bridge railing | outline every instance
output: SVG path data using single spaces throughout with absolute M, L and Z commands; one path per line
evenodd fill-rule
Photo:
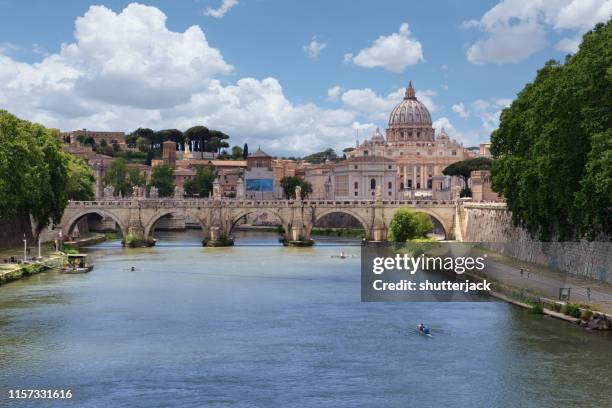
M 170 197 L 166 198 L 141 198 L 136 201 L 140 207 L 146 208 L 161 207 L 190 207 L 217 206 L 219 205 L 233 207 L 290 207 L 294 206 L 298 203 L 307 206 L 340 207 L 369 207 L 379 204 L 386 206 L 427 206 L 454 205 L 456 202 L 449 200 L 434 200 L 424 199 L 402 200 L 383 200 L 379 202 L 372 200 L 303 200 L 300 202 L 293 200 L 257 200 L 224 198 L 220 199 L 202 198 L 177 198 Z M 82 201 L 70 201 L 68 206 L 74 208 L 85 208 L 92 207 L 99 208 L 130 207 L 134 201 L 131 199 L 125 199 Z

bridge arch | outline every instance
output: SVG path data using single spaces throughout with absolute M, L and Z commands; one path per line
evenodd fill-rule
M 88 215 L 95 214 L 103 218 L 107 217 L 113 219 L 122 233 L 124 238 L 127 234 L 127 225 L 122 222 L 121 218 L 109 211 L 98 209 L 84 209 L 86 210 L 79 211 L 75 214 L 70 216 L 67 220 L 61 223 L 63 229 L 67 235 L 71 235 L 72 231 L 79 220 Z
M 199 216 L 196 214 L 186 209 L 163 209 L 165 210 L 156 211 L 149 219 L 146 223 L 144 227 L 144 236 L 148 238 L 153 236 L 155 226 L 158 221 L 165 217 L 169 215 L 189 215 L 198 222 L 202 230 L 206 234 L 208 227 L 208 223 Z
M 330 208 L 319 211 L 316 211 L 312 225 L 311 225 L 309 233 L 310 233 L 315 224 L 324 217 L 330 214 L 337 213 L 346 214 L 351 216 L 357 220 L 360 223 L 368 237 L 370 236 L 371 230 L 372 225 L 365 220 L 358 212 L 349 209 L 337 208 Z
M 249 209 L 241 210 L 231 215 L 229 228 L 228 235 L 232 233 L 233 230 L 239 221 L 243 218 L 251 214 L 266 213 L 271 214 L 279 219 L 286 232 L 287 232 L 289 224 L 285 217 L 278 211 L 274 209 L 270 208 L 251 208 Z

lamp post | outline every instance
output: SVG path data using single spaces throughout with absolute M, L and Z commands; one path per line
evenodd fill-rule
M 23 257 L 24 263 L 27 262 L 27 244 L 26 235 L 24 234 L 23 242 L 24 244 L 24 255 Z

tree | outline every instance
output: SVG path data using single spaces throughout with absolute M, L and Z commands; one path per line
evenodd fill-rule
M 83 160 L 75 156 L 67 155 L 67 164 L 66 195 L 69 200 L 82 201 L 89 201 L 95 199 L 95 178 L 93 172 Z
M 158 140 L 162 143 L 165 141 L 170 140 L 176 142 L 176 150 L 183 150 L 185 149 L 183 132 L 177 129 L 166 129 L 155 132 L 156 138 Z
M 245 143 L 243 149 L 243 160 L 245 160 L 248 158 L 249 152 L 248 145 L 249 144 Z
M 0 217 L 17 217 L 31 215 L 36 222 L 35 238 L 50 221 L 59 222 L 67 202 L 68 196 L 67 188 L 68 176 L 69 156 L 61 150 L 61 142 L 56 133 L 42 126 L 18 118 L 3 110 L 0 111 Z
M 146 152 L 150 151 L 151 145 L 151 140 L 141 136 L 139 136 L 136 140 L 136 146 L 140 152 Z
M 139 169 L 134 167 L 132 167 L 128 169 L 127 178 L 127 184 L 131 190 L 134 186 L 138 186 L 143 187 L 146 185 L 146 181 L 145 177 Z
M 304 157 L 304 160 L 309 163 L 320 164 L 324 163 L 328 160 L 332 161 L 337 160 L 338 157 L 334 150 L 329 148 L 321 152 L 315 153 Z
M 173 167 L 167 164 L 160 164 L 153 167 L 151 175 L 151 185 L 157 187 L 160 197 L 167 197 L 172 195 L 174 191 L 174 171 Z
M 116 158 L 110 165 L 107 169 L 105 173 L 104 180 L 105 184 L 113 187 L 116 194 L 122 193 L 120 194 L 127 197 L 131 192 L 131 186 L 128 181 L 127 174 L 128 176 L 128 170 L 127 165 L 125 159 L 121 158 Z
M 451 164 L 445 168 L 442 172 L 444 175 L 461 177 L 465 184 L 465 186 L 461 193 L 461 197 L 467 196 L 471 196 L 471 192 L 468 184 L 472 171 L 483 170 L 490 170 L 492 165 L 492 160 L 485 157 L 478 157 L 476 158 L 463 160 Z
M 216 177 L 216 173 L 214 167 L 202 166 L 196 166 L 196 174 L 194 178 L 189 180 L 185 181 L 184 185 L 185 193 L 188 195 L 198 195 L 201 197 L 208 197 L 212 191 L 213 187 L 213 183 Z
M 232 159 L 237 160 L 239 160 L 243 158 L 243 153 L 244 155 L 243 149 L 239 146 L 233 146 L 231 150 L 231 155 Z
M 208 143 L 203 151 L 212 152 L 219 152 L 223 148 L 228 148 L 229 144 L 225 141 L 230 138 L 228 135 L 222 132 L 216 130 L 212 130 L 209 135 L 209 139 Z
M 526 228 L 532 235 L 544 240 L 570 240 L 583 237 L 592 238 L 612 235 L 612 198 L 610 194 L 610 141 L 612 94 L 612 20 L 599 25 L 585 35 L 577 53 L 567 57 L 564 64 L 550 60 L 537 73 L 535 80 L 525 86 L 511 106 L 502 111 L 499 128 L 492 134 L 491 152 L 498 157 L 492 167 L 492 188 L 503 195 L 512 214 L 515 225 Z
M 312 192 L 312 186 L 310 182 L 303 180 L 298 177 L 294 176 L 286 176 L 281 179 L 280 184 L 283 190 L 284 197 L 288 199 L 295 198 L 295 191 L 297 186 L 300 186 L 302 191 L 301 194 L 301 198 L 305 198 L 309 196 Z
M 405 242 L 412 239 L 426 238 L 428 233 L 432 231 L 433 227 L 433 223 L 427 214 L 416 212 L 406 208 L 400 208 L 394 212 L 389 227 L 389 241 L 396 242 Z
M 186 140 L 189 139 L 194 151 L 205 151 L 204 148 L 205 148 L 210 137 L 210 132 L 208 128 L 204 126 L 195 126 L 188 129 L 184 132 L 184 136 Z

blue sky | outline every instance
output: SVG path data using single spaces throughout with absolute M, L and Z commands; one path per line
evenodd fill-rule
M 400 101 L 408 80 L 412 80 L 422 101 L 429 106 L 436 127 L 445 126 L 449 134 L 470 146 L 485 140 L 497 125 L 498 115 L 549 58 L 562 60 L 567 53 L 574 52 L 581 35 L 597 22 L 607 20 L 612 12 L 612 0 L 360 1 L 205 0 L 185 1 L 150 1 L 137 4 L 126 1 L 64 1 L 58 2 L 0 0 L 0 106 L 22 117 L 65 130 L 81 128 L 130 131 L 139 126 L 185 128 L 199 123 L 228 132 L 237 145 L 246 141 L 276 154 L 299 155 L 329 147 L 340 148 L 354 144 L 355 133 L 367 138 L 376 126 L 385 129 L 388 112 Z

